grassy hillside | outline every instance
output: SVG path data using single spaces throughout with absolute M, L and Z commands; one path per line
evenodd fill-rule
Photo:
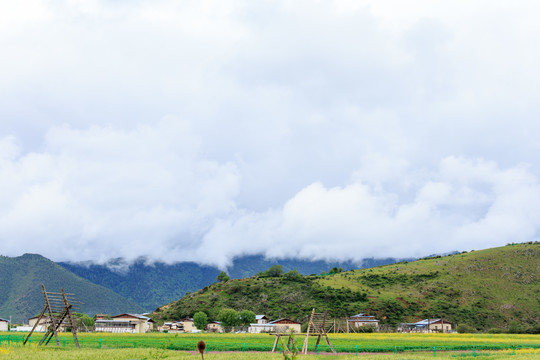
M 58 263 L 63 267 L 76 274 L 92 282 L 106 287 L 140 305 L 149 312 L 164 304 L 180 298 L 186 293 L 198 290 L 215 282 L 220 270 L 214 267 L 202 265 L 191 262 L 180 262 L 175 264 L 155 263 L 148 266 L 143 259 L 130 264 L 121 259 L 115 259 L 106 264 L 102 265 L 90 263 Z M 236 258 L 228 271 L 231 278 L 245 278 L 267 269 L 274 264 L 282 265 L 285 271 L 296 269 L 302 274 L 306 274 L 326 272 L 333 267 L 341 267 L 345 269 L 352 269 L 362 267 L 371 267 L 384 264 L 394 263 L 398 260 L 392 258 L 384 259 L 366 259 L 362 261 L 360 266 L 351 262 L 338 262 L 312 261 L 293 259 L 266 259 L 260 256 L 247 256 Z
M 495 327 L 506 328 L 513 320 L 523 327 L 531 327 L 540 321 L 540 243 L 527 243 L 452 255 L 399 263 L 370 269 L 355 270 L 329 276 L 308 276 L 297 278 L 286 275 L 273 278 L 256 277 L 240 280 L 231 280 L 226 283 L 215 284 L 163 307 L 162 311 L 155 314 L 158 319 L 173 319 L 188 315 L 200 310 L 206 311 L 213 319 L 221 308 L 230 307 L 238 310 L 247 309 L 276 318 L 281 317 L 304 318 L 314 306 L 319 311 L 327 311 L 333 316 L 351 315 L 360 312 L 368 312 L 376 315 L 385 323 L 393 325 L 403 321 L 413 321 L 423 318 L 443 317 L 456 324 L 465 324 L 483 330 Z
M 44 300 L 41 290 L 42 282 L 48 291 L 57 292 L 62 288 L 69 293 L 74 293 L 78 299 L 84 303 L 81 307 L 80 311 L 91 315 L 102 312 L 106 313 L 137 312 L 143 310 L 140 306 L 126 299 L 106 288 L 92 283 L 79 277 L 60 266 L 42 256 L 33 254 L 26 254 L 22 256 L 13 258 L 0 256 L 0 318 L 7 318 L 12 317 L 13 322 L 21 322 L 41 312 L 44 304 Z

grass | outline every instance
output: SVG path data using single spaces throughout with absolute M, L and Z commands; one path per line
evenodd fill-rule
M 24 347 L 15 345 L 6 347 L 0 347 L 0 359 L 33 359 L 40 360 L 53 359 L 57 360 L 70 359 L 95 359 L 99 360 L 114 359 L 168 359 L 191 360 L 200 359 L 199 354 L 192 352 L 178 351 L 162 349 L 116 349 L 112 350 L 100 349 L 67 349 L 50 347 L 40 348 L 36 346 Z M 355 359 L 370 360 L 397 360 L 430 359 L 434 358 L 445 359 L 474 359 L 481 357 L 490 360 L 508 359 L 519 360 L 530 360 L 537 359 L 540 355 L 540 349 L 534 350 L 517 350 L 516 353 L 501 351 L 495 352 L 479 351 L 474 354 L 470 352 L 420 352 L 415 352 L 392 354 L 386 354 L 336 355 L 300 355 L 297 359 L 308 360 L 329 360 L 334 359 L 351 360 Z M 205 360 L 278 360 L 283 358 L 279 353 L 210 353 L 205 354 Z
M 341 352 L 357 353 L 368 352 L 390 352 L 405 353 L 409 351 L 430 351 L 435 347 L 437 351 L 447 350 L 466 351 L 472 351 L 473 347 L 477 350 L 489 350 L 516 349 L 520 351 L 525 348 L 540 349 L 540 337 L 536 335 L 482 334 L 408 334 L 386 333 L 374 333 L 370 334 L 330 334 L 330 339 L 335 348 Z M 211 333 L 197 334 L 164 334 L 158 333 L 140 334 L 81 333 L 78 338 L 83 349 L 122 350 L 146 348 L 155 349 L 190 350 L 195 349 L 195 344 L 201 339 L 205 340 L 209 351 L 262 351 L 269 352 L 272 348 L 275 337 L 265 334 L 215 334 Z M 17 346 L 21 344 L 24 334 L 12 333 L 0 333 L 0 344 Z M 71 334 L 61 333 L 60 337 L 61 349 L 74 348 Z M 33 347 L 40 339 L 43 334 L 35 334 L 32 339 L 31 343 Z M 304 339 L 303 335 L 296 335 L 296 342 L 300 348 Z M 310 338 L 310 351 L 316 351 L 314 346 L 315 338 Z M 321 353 L 326 353 L 327 346 L 320 346 Z M 55 348 L 53 339 L 47 348 Z

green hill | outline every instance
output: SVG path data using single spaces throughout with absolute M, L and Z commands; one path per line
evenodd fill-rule
M 87 280 L 83 279 L 40 255 L 32 254 L 26 254 L 22 256 L 13 258 L 0 256 L 0 318 L 7 318 L 12 317 L 13 322 L 21 322 L 41 312 L 44 304 L 44 300 L 41 290 L 42 282 L 48 291 L 57 292 L 62 288 L 69 293 L 74 293 L 78 299 L 84 303 L 80 307 L 80 311 L 92 315 L 96 313 L 107 313 L 138 312 L 143 311 L 141 307 L 106 288 L 92 283 Z
M 214 283 L 221 270 L 215 267 L 188 262 L 180 262 L 173 264 L 168 264 L 157 262 L 148 265 L 144 258 L 129 264 L 123 259 L 113 259 L 105 264 L 96 264 L 91 262 L 75 263 L 57 263 L 63 267 L 79 276 L 97 284 L 104 286 L 151 311 L 164 304 L 182 297 L 187 292 L 192 292 Z M 285 271 L 295 269 L 304 274 L 319 273 L 334 267 L 341 267 L 345 269 L 357 269 L 360 265 L 350 262 L 333 262 L 292 259 L 266 259 L 260 255 L 255 256 L 245 256 L 234 259 L 232 264 L 227 271 L 231 278 L 245 278 L 267 269 L 274 264 L 282 265 Z M 394 263 L 399 260 L 391 258 L 384 259 L 365 259 L 359 264 L 363 267 L 371 267 L 385 264 Z
M 205 311 L 214 320 L 220 309 L 228 307 L 238 310 L 248 309 L 260 314 L 266 314 L 273 318 L 286 317 L 303 319 L 314 306 L 319 311 L 328 311 L 331 316 L 340 317 L 363 312 L 374 314 L 386 324 L 393 325 L 405 321 L 415 321 L 421 318 L 433 318 L 442 317 L 455 324 L 465 324 L 481 330 L 497 327 L 507 328 L 508 324 L 515 321 L 523 327 L 534 327 L 540 320 L 540 243 L 519 244 L 440 257 L 427 258 L 412 262 L 403 262 L 369 269 L 355 270 L 327 276 L 299 276 L 291 272 L 279 277 L 263 277 L 259 276 L 212 285 L 165 306 L 153 315 L 158 319 L 173 319 L 192 315 L 196 311 Z

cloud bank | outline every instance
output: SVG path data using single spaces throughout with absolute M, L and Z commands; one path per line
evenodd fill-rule
M 134 259 L 140 256 L 168 262 L 195 261 L 226 266 L 234 256 L 263 253 L 268 256 L 359 260 L 366 257 L 417 256 L 456 250 L 468 250 L 538 239 L 540 227 L 540 104 L 536 101 L 540 83 L 540 51 L 531 40 L 540 36 L 537 2 L 463 2 L 461 7 L 431 0 L 404 5 L 399 1 L 212 2 L 170 1 L 64 1 L 52 2 L 33 0 L 0 5 L 0 42 L 4 55 L 0 61 L 0 253 L 12 256 L 35 251 L 56 260 L 104 260 L 115 257 Z

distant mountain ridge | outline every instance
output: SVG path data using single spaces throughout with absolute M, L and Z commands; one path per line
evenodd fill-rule
M 13 257 L 0 256 L 0 318 L 12 319 L 15 323 L 25 321 L 29 318 L 40 313 L 44 305 L 44 298 L 41 291 L 42 282 L 48 291 L 59 292 L 62 287 L 67 292 L 72 293 L 83 303 L 80 307 L 80 311 L 91 315 L 103 312 L 107 313 L 138 312 L 144 311 L 142 307 L 107 288 L 93 283 L 74 274 L 65 268 L 38 254 L 25 254 L 18 257 Z
M 105 264 L 95 264 L 91 262 L 69 263 L 60 261 L 58 264 L 81 277 L 108 288 L 140 305 L 147 311 L 151 311 L 183 296 L 187 293 L 196 291 L 214 283 L 221 270 L 215 267 L 188 262 L 181 262 L 174 264 L 168 264 L 157 262 L 150 265 L 146 263 L 145 259 L 140 259 L 131 264 L 126 263 L 123 259 L 113 259 Z M 231 278 L 246 278 L 266 270 L 273 265 L 278 264 L 283 266 L 284 271 L 297 270 L 303 275 L 324 273 L 334 267 L 340 267 L 346 270 L 371 267 L 398 262 L 404 260 L 391 258 L 381 259 L 365 259 L 359 262 L 330 262 L 322 260 L 313 261 L 294 259 L 267 259 L 261 255 L 245 256 L 234 259 L 232 266 L 228 269 L 228 273 Z

